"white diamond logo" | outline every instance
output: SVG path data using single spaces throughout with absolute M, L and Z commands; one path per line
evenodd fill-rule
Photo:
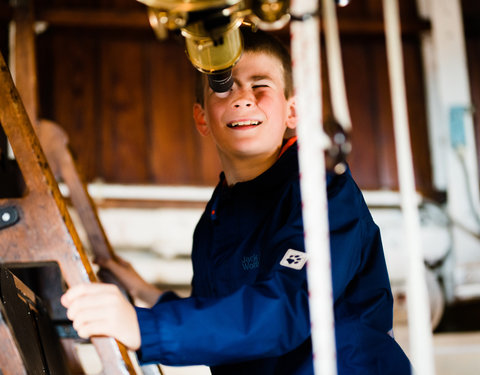
M 288 249 L 280 263 L 280 265 L 290 268 L 298 270 L 301 270 L 304 266 L 307 260 L 307 254 L 298 250 Z

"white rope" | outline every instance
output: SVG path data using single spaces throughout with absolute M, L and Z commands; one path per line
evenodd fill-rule
M 292 2 L 291 11 L 294 18 L 291 23 L 293 74 L 296 97 L 298 122 L 297 131 L 299 150 L 300 182 L 303 205 L 303 216 L 306 252 L 309 256 L 307 274 L 309 286 L 309 300 L 313 353 L 314 374 L 329 375 L 337 374 L 332 288 L 329 233 L 324 150 L 326 144 L 322 124 L 322 100 L 321 95 L 319 22 L 316 16 L 317 4 L 315 0 L 296 0 Z M 303 18 L 300 22 L 294 19 Z
M 348 105 L 344 77 L 344 73 L 341 52 L 339 32 L 337 19 L 335 2 L 332 0 L 322 0 L 323 9 L 323 18 L 325 26 L 325 37 L 326 53 L 331 97 L 334 117 L 345 131 L 350 131 L 352 125 Z
M 433 356 L 433 344 L 430 321 L 430 315 L 421 241 L 418 207 L 416 203 L 416 196 L 408 121 L 401 41 L 399 13 L 397 0 L 383 0 L 387 53 L 394 125 L 396 152 L 403 218 L 406 237 L 406 247 L 409 253 L 409 271 L 407 282 L 408 320 L 412 362 L 417 373 L 421 375 L 431 375 L 435 374 Z

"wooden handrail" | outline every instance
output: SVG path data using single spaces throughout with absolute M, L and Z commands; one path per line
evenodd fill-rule
M 23 198 L 0 199 L 0 208 L 13 207 L 18 211 L 19 221 L 13 225 L 0 230 L 0 262 L 5 263 L 28 263 L 57 262 L 68 285 L 97 281 L 57 184 L 13 81 L 9 69 L 0 53 L 0 123 L 10 143 L 26 185 L 26 194 Z M 98 338 L 91 338 L 107 374 L 135 374 L 135 370 L 125 347 L 111 338 Z

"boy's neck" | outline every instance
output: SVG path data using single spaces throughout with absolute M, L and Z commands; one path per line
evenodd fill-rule
M 280 152 L 280 148 L 270 155 L 260 155 L 256 157 L 251 157 L 243 159 L 229 159 L 221 156 L 221 161 L 226 181 L 228 186 L 232 186 L 237 183 L 252 180 L 260 175 L 270 168 L 277 160 Z

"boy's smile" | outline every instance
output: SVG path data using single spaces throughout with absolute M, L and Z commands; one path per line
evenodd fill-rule
M 233 70 L 234 84 L 227 96 L 221 97 L 212 91 L 209 87 L 205 87 L 205 98 L 203 107 L 196 103 L 194 109 L 194 116 L 197 127 L 202 135 L 211 135 L 216 145 L 224 169 L 243 163 L 254 165 L 262 165 L 267 169 L 273 164 L 281 147 L 284 135 L 287 128 L 295 129 L 296 123 L 294 98 L 285 98 L 284 89 L 285 85 L 282 65 L 276 57 L 262 52 L 245 52 Z
M 246 129 L 253 126 L 253 127 L 257 126 L 261 124 L 261 121 L 251 120 L 248 120 L 244 121 L 235 121 L 227 124 L 227 127 L 231 128 Z

